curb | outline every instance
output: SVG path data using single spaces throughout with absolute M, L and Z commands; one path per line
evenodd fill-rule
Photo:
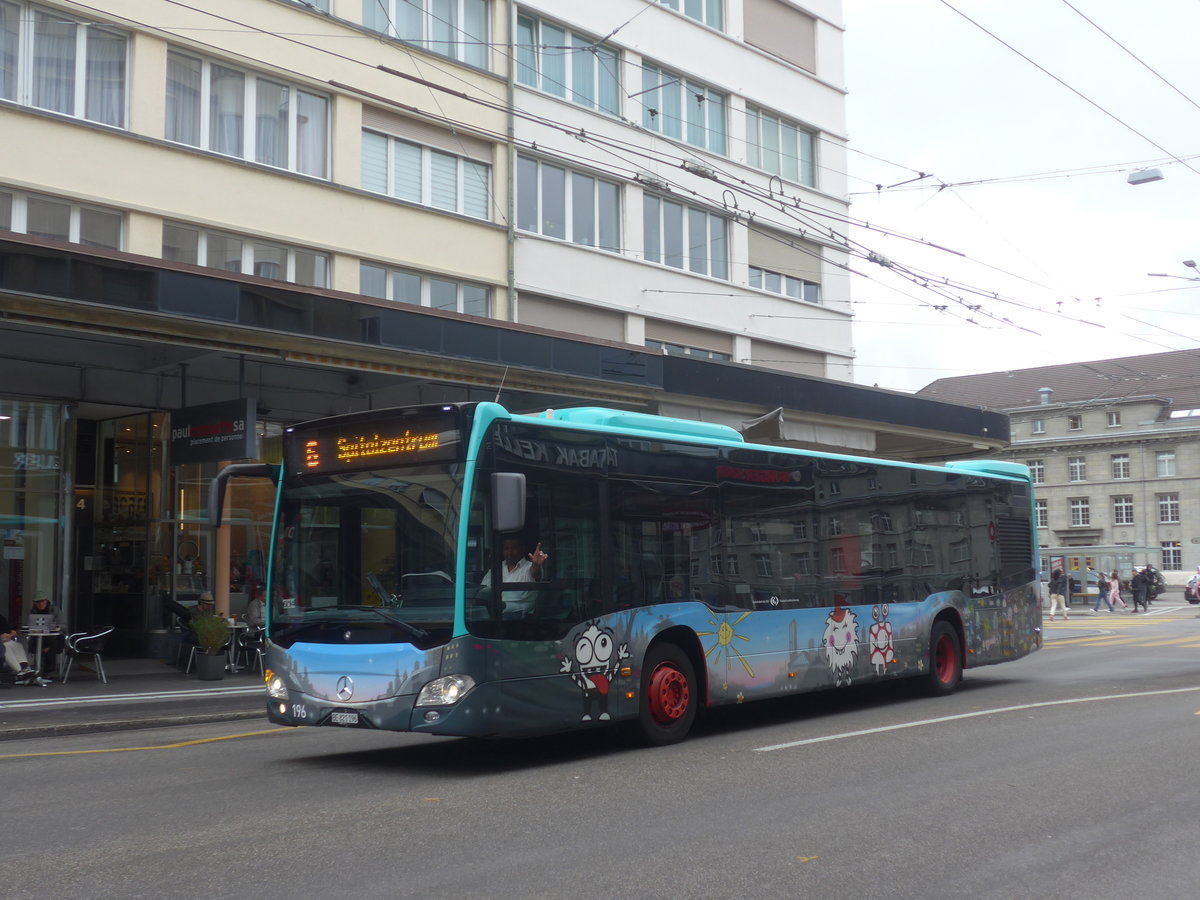
M 22 727 L 5 727 L 0 730 L 0 743 L 10 741 L 87 733 L 108 732 L 239 720 L 256 719 L 266 720 L 266 710 L 256 709 L 172 716 L 150 716 L 138 718 L 97 721 L 62 722 Z

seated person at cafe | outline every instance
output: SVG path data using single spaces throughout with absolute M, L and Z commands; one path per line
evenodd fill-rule
M 50 683 L 47 679 L 39 678 L 29 662 L 25 649 L 17 639 L 17 632 L 10 624 L 6 617 L 0 614 L 0 644 L 3 648 L 4 666 L 16 675 L 17 684 L 33 684 L 46 685 Z
M 51 616 L 44 630 L 58 632 L 52 635 L 47 635 L 42 638 L 41 647 L 42 656 L 40 670 L 47 673 L 54 672 L 58 653 L 61 649 L 63 641 L 63 619 L 58 609 L 44 596 L 39 596 L 34 601 L 32 606 L 27 614 L 26 627 L 32 627 L 34 620 L 33 616 Z
M 548 554 L 542 551 L 540 541 L 531 553 L 524 554 L 524 545 L 520 537 L 513 535 L 503 537 L 501 545 L 502 556 L 501 569 L 503 583 L 536 583 L 544 580 L 544 564 L 548 559 Z M 528 615 L 533 610 L 538 591 L 512 591 L 506 590 L 501 593 L 504 601 L 504 614 L 506 618 Z M 483 575 L 481 586 L 486 588 L 491 586 L 491 570 Z

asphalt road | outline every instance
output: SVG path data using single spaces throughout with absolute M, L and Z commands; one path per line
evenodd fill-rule
M 0 743 L 0 772 L 12 795 L 4 829 L 8 864 L 1 893 L 7 898 L 112 897 L 606 898 L 1174 898 L 1195 896 L 1200 870 L 1197 842 L 1200 784 L 1193 772 L 1200 747 L 1200 623 L 1193 608 L 1149 616 L 1081 616 L 1048 625 L 1049 646 L 1023 661 L 969 672 L 961 690 L 949 698 L 927 700 L 901 688 L 848 690 L 729 710 L 707 717 L 692 740 L 670 748 L 638 749 L 613 729 L 532 741 L 491 743 L 330 729 L 279 729 L 254 721 Z

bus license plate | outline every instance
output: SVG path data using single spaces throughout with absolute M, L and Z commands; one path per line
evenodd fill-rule
M 357 726 L 359 723 L 359 713 L 355 710 L 334 710 L 331 714 L 330 718 L 331 724 L 343 726 Z

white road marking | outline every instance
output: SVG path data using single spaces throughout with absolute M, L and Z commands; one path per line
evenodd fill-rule
M 68 706 L 81 706 L 107 704 L 131 701 L 209 699 L 232 695 L 251 694 L 262 694 L 265 698 L 265 686 L 241 686 L 227 688 L 127 693 L 115 695 L 101 695 L 90 697 L 73 697 L 53 699 L 20 700 L 0 702 L 0 709 L 44 709 Z
M 1200 686 L 1182 688 L 1050 701 L 995 708 L 898 724 L 795 741 L 762 747 L 754 748 L 754 752 L 767 752 L 901 730 L 906 729 L 1005 713 L 1057 706 L 1113 700 L 1175 694 L 1200 691 Z

